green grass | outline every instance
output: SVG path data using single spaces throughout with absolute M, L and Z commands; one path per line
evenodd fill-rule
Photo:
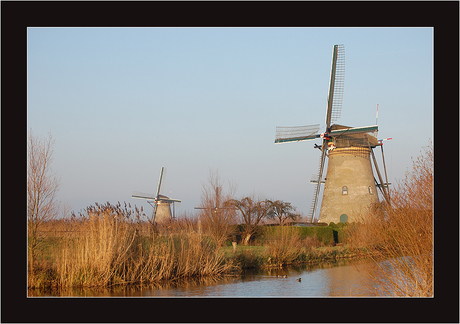
M 267 252 L 267 247 L 262 245 L 250 246 L 237 246 L 237 253 L 233 253 L 233 247 L 226 246 L 221 248 L 224 256 L 227 260 L 231 261 L 241 270 L 252 268 L 260 268 L 277 267 L 280 265 L 273 263 L 273 260 Z M 300 254 L 291 264 L 330 262 L 336 260 L 356 257 L 357 255 L 351 251 L 349 247 L 345 245 L 345 246 L 324 247 L 308 248 L 302 248 Z

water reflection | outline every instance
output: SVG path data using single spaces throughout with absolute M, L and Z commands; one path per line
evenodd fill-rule
M 367 290 L 364 272 L 360 270 L 360 261 L 340 261 L 315 265 L 305 265 L 300 267 L 283 269 L 269 269 L 257 271 L 247 271 L 240 276 L 229 276 L 182 280 L 147 286 L 140 286 L 116 287 L 109 289 L 68 289 L 57 292 L 29 292 L 29 296 L 101 297 L 111 296 L 116 297 L 268 297 L 326 297 L 337 296 L 341 297 L 372 296 L 372 291 Z M 298 278 L 302 278 L 299 283 Z
M 181 289 L 183 290 L 192 289 L 198 286 L 205 286 L 223 284 L 236 279 L 240 277 L 230 276 L 211 277 L 182 279 L 174 281 L 169 281 L 158 283 L 154 283 L 147 285 L 139 285 L 117 286 L 106 288 L 68 288 L 56 290 L 48 290 L 32 289 L 28 291 L 28 296 L 31 297 L 109 297 L 136 297 L 149 296 L 152 291 L 156 291 L 160 296 L 162 291 L 172 291 L 176 289 Z

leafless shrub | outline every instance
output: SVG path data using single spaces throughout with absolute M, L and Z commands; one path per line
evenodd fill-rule
M 204 185 L 202 191 L 200 211 L 199 217 L 201 228 L 204 234 L 206 234 L 216 242 L 218 246 L 222 246 L 226 239 L 233 233 L 236 213 L 236 208 L 225 203 L 233 198 L 233 187 L 227 192 L 223 192 L 223 186 L 217 171 L 211 171 L 208 180 L 208 185 Z
M 376 205 L 363 219 L 363 223 L 351 228 L 349 235 L 351 247 L 368 249 L 372 255 L 372 262 L 368 263 L 368 275 L 372 277 L 379 288 L 374 290 L 380 294 L 394 296 L 433 296 L 433 194 L 433 148 L 430 144 L 413 163 L 412 172 L 408 172 L 404 180 L 397 184 L 396 188 L 391 191 L 391 206 L 384 203 Z

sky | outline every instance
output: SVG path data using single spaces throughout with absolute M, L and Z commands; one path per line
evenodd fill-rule
M 152 208 L 146 201 L 130 198 L 133 191 L 156 193 L 161 166 L 167 169 L 161 193 L 183 201 L 176 209 L 176 215 L 193 216 L 201 201 L 202 188 L 206 185 L 211 171 L 217 171 L 226 191 L 232 185 L 237 199 L 250 195 L 289 202 L 304 216 L 308 214 L 314 190 L 309 178 L 317 172 L 320 154 L 314 147 L 320 140 L 274 144 L 276 126 L 298 126 L 319 124 L 324 132 L 333 44 L 345 44 L 345 82 L 341 117 L 336 123 L 353 127 L 375 125 L 378 104 L 378 138 L 393 138 L 383 143 L 389 183 L 398 183 L 412 167 L 412 161 L 433 138 L 433 28 L 397 28 L 27 28 L 27 127 L 35 136 L 46 137 L 50 132 L 55 141 L 52 169 L 61 179 L 57 199 L 66 204 L 77 214 L 90 205 L 123 202 L 141 207 L 150 215 Z M 382 169 L 381 153 L 378 148 L 375 153 Z

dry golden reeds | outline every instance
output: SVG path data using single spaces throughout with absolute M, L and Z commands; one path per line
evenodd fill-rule
M 407 174 L 405 179 L 391 192 L 391 205 L 383 203 L 376 206 L 363 219 L 363 223 L 355 225 L 349 234 L 351 247 L 364 248 L 371 252 L 372 262 L 367 263 L 367 273 L 373 280 L 375 286 L 374 290 L 377 294 L 389 296 L 409 296 L 426 297 L 433 296 L 433 265 L 434 253 L 433 246 L 434 242 L 433 231 L 433 148 L 431 144 L 425 150 L 421 156 L 414 161 L 412 172 Z
M 75 239 L 67 241 L 66 245 L 62 247 L 61 252 L 56 261 L 59 278 L 59 286 L 106 286 L 117 282 L 121 282 L 125 280 L 123 271 L 129 258 L 130 258 L 134 249 L 134 242 L 136 238 L 136 232 L 134 227 L 128 218 L 129 214 L 123 212 L 120 206 L 112 206 L 108 204 L 106 205 L 86 208 L 86 217 L 81 222 L 78 227 L 80 235 Z
M 266 251 L 272 263 L 276 265 L 282 266 L 290 263 L 297 259 L 302 252 L 302 248 L 304 244 L 299 233 L 298 228 L 289 226 L 281 226 L 273 228 L 266 228 Z
M 77 234 L 62 241 L 59 247 L 50 252 L 53 260 L 48 266 L 48 270 L 52 270 L 53 276 L 47 279 L 54 287 L 106 287 L 117 285 L 140 283 L 156 283 L 166 280 L 175 280 L 191 277 L 201 277 L 221 274 L 232 268 L 231 263 L 225 260 L 217 245 L 206 237 L 195 230 L 195 221 L 186 218 L 180 221 L 174 221 L 152 230 L 149 222 L 141 222 L 139 217 L 127 208 L 121 208 L 120 204 L 113 206 L 109 204 L 103 205 L 95 205 L 87 208 L 84 214 L 73 220 L 71 227 Z M 30 282 L 29 287 L 47 286 L 39 282 Z

